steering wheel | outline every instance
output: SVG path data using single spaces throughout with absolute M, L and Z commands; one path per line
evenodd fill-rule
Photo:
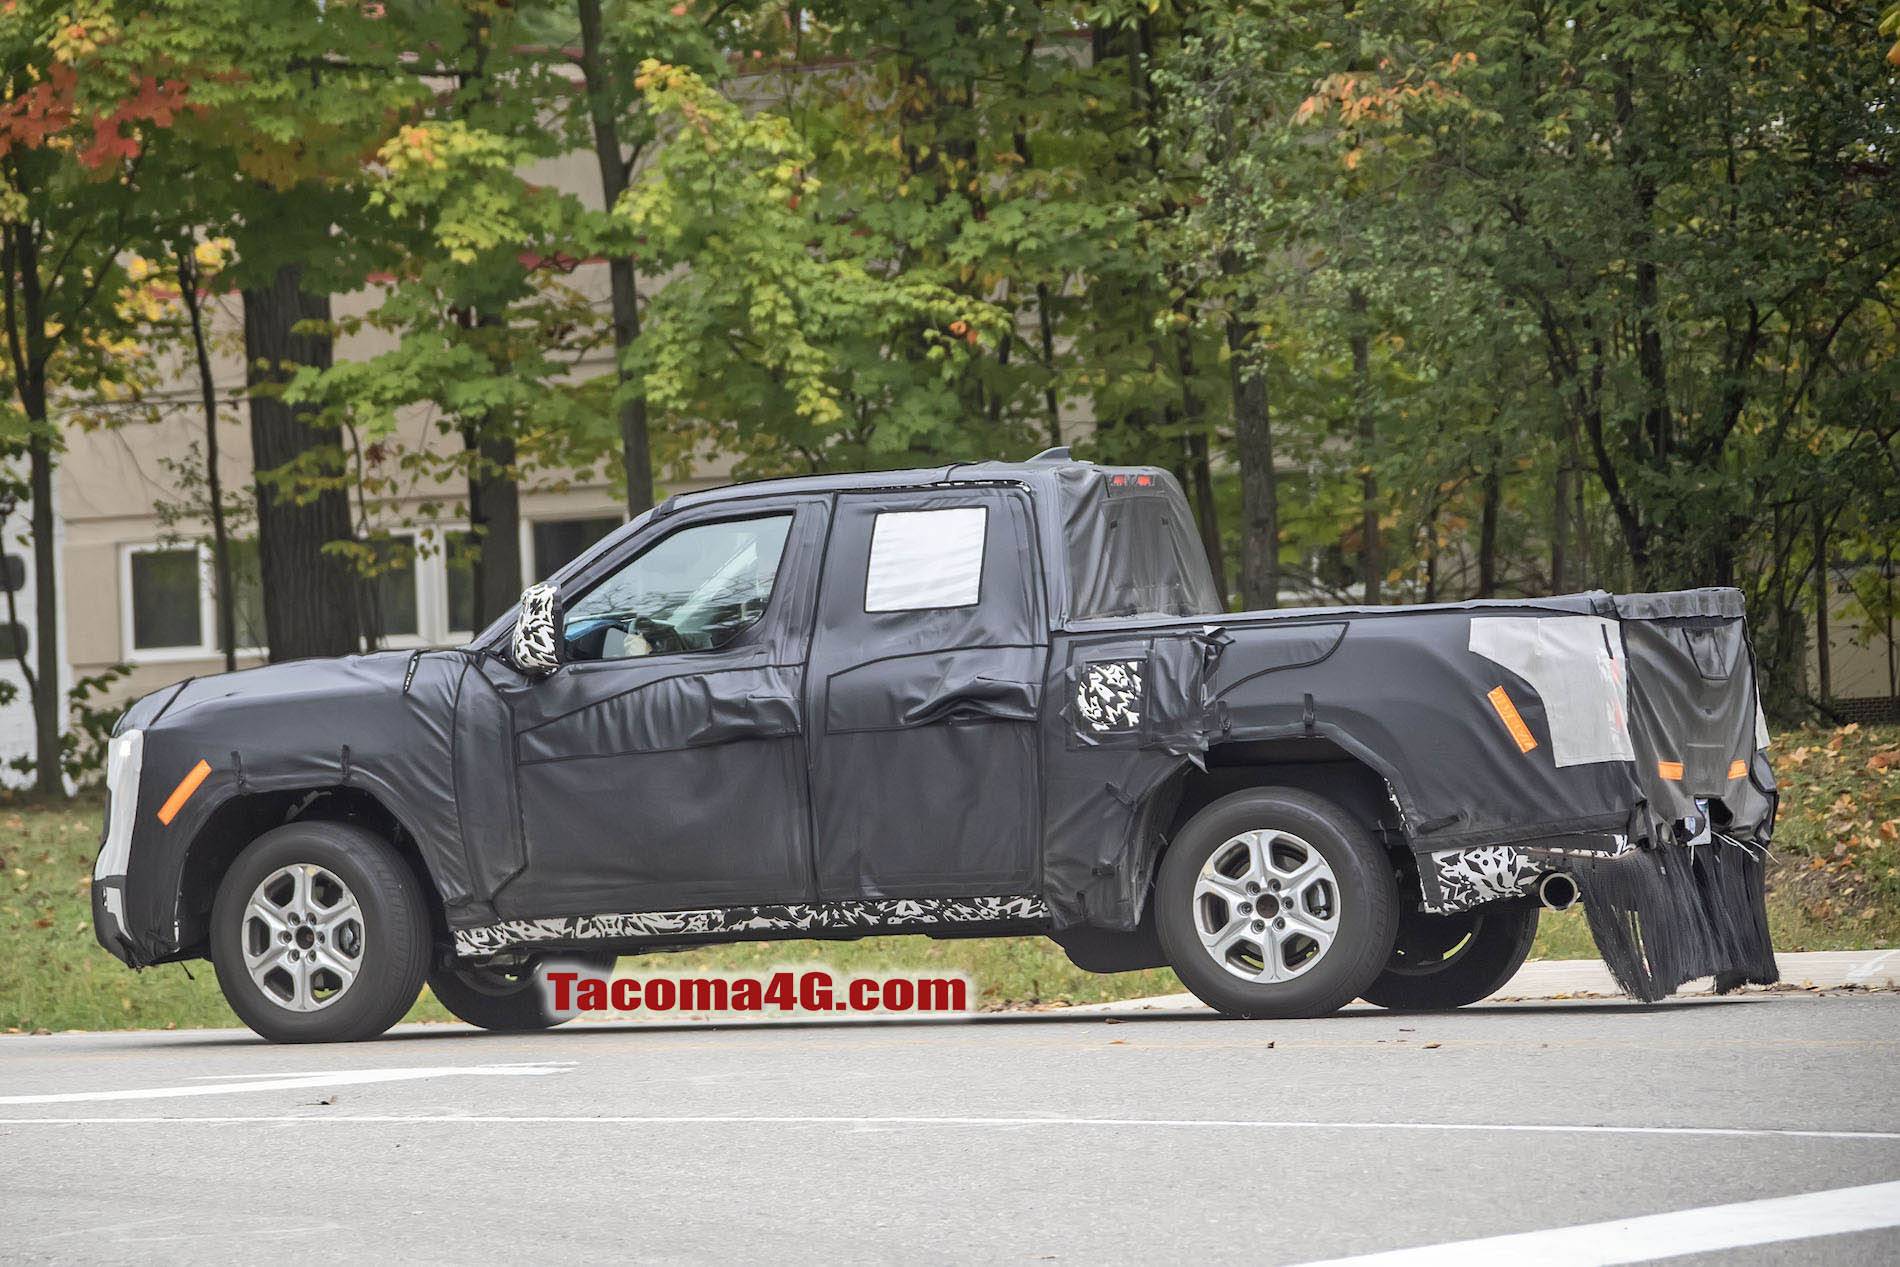
M 646 640 L 653 654 L 688 650 L 682 636 L 676 628 L 666 622 L 635 614 L 630 621 L 631 631 Z

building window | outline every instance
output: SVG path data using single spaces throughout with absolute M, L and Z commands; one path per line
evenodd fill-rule
M 622 525 L 623 521 L 620 517 L 590 517 L 592 518 L 533 521 L 530 534 L 531 554 L 529 572 L 538 580 L 545 580 Z
M 421 633 L 419 579 L 414 534 L 403 533 L 374 538 L 364 543 L 371 556 L 365 578 L 366 628 L 375 633 L 378 643 L 393 639 L 419 637 Z
M 475 535 L 463 526 L 433 525 L 383 532 L 360 542 L 369 559 L 357 558 L 363 574 L 359 591 L 363 623 L 373 646 L 400 647 L 453 644 L 466 640 L 482 626 L 475 609 L 473 564 L 477 548 Z M 219 656 L 216 573 L 209 544 L 152 542 L 122 546 L 120 579 L 123 653 L 128 660 L 151 661 L 209 659 Z M 523 522 L 522 541 L 529 553 L 524 570 L 542 576 L 557 570 L 622 525 L 619 517 L 605 517 Z M 258 541 L 248 538 L 229 541 L 237 652 L 257 656 L 268 646 Z M 0 556 L 0 586 L 25 569 L 16 555 Z
M 474 576 L 474 534 L 466 530 L 454 530 L 444 534 L 443 562 L 446 573 L 446 595 L 447 629 L 451 636 L 458 634 L 471 636 L 478 627 L 475 611 Z
M 474 534 L 464 528 L 439 525 L 390 531 L 361 542 L 371 555 L 362 584 L 365 627 L 374 633 L 373 644 L 382 647 L 409 647 L 443 645 L 465 641 L 479 626 L 475 623 L 473 578 Z
M 131 619 L 130 649 L 136 651 L 199 649 L 206 647 L 205 588 L 199 548 L 189 546 L 134 549 L 128 560 Z
M 264 617 L 260 551 L 256 539 L 234 539 L 227 542 L 234 596 L 234 629 L 237 647 L 241 649 L 263 649 L 269 645 Z M 211 641 L 216 642 L 214 613 L 214 632 Z M 215 566 L 211 566 L 215 585 Z
M 211 546 L 199 543 L 130 545 L 124 552 L 121 577 L 122 637 L 125 655 L 133 659 L 179 659 L 210 658 L 222 654 L 218 633 L 216 573 Z M 254 539 L 232 539 L 229 543 L 234 595 L 234 629 L 237 654 L 259 655 L 266 646 L 258 549 Z

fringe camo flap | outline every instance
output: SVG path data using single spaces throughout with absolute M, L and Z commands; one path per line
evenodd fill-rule
M 1573 860 L 1588 920 L 1597 948 L 1621 989 L 1645 1003 L 1659 1000 L 1692 979 L 1714 977 L 1716 993 L 1724 993 L 1746 984 L 1770 985 L 1780 980 L 1768 929 L 1764 898 L 1765 849 L 1715 833 L 1707 843 L 1630 849 L 1613 856 Z

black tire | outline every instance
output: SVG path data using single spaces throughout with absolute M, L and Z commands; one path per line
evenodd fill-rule
M 541 978 L 551 963 L 602 975 L 610 973 L 618 959 L 612 952 L 559 952 L 546 955 L 531 956 L 521 964 L 502 967 L 466 965 L 435 966 L 427 978 L 431 990 L 449 1011 L 468 1024 L 494 1031 L 527 1031 L 547 1029 L 571 1019 L 572 1015 L 553 1012 Z
M 214 901 L 210 934 L 211 957 L 223 995 L 246 1025 L 270 1041 L 284 1043 L 356 1041 L 376 1037 L 396 1023 L 415 1002 L 428 969 L 432 929 L 421 881 L 392 846 L 368 830 L 348 824 L 310 821 L 291 823 L 263 834 L 240 854 L 223 877 Z M 247 908 L 259 886 L 285 868 L 314 867 L 345 885 L 360 914 L 353 934 L 358 951 L 353 979 L 315 1010 L 301 1011 L 271 990 L 269 975 L 260 983 L 246 966 L 246 946 L 262 929 Z M 313 937 L 314 922 L 295 935 Z
M 1397 894 L 1393 868 L 1383 849 L 1358 822 L 1335 805 L 1307 792 L 1286 788 L 1263 788 L 1236 792 L 1203 808 L 1176 834 L 1161 861 L 1155 895 L 1158 930 L 1163 948 L 1179 977 L 1198 998 L 1226 1016 L 1249 1018 L 1291 1018 L 1329 1015 L 1355 998 L 1378 974 L 1391 954 L 1397 919 Z M 1223 924 L 1238 917 L 1238 905 L 1210 915 L 1219 900 L 1195 895 L 1205 867 L 1225 872 L 1225 857 L 1241 834 L 1265 829 L 1287 834 L 1279 843 L 1290 849 L 1315 851 L 1331 872 L 1326 903 L 1335 922 L 1329 946 L 1288 967 L 1299 948 L 1281 954 L 1275 969 L 1290 974 L 1279 981 L 1249 981 L 1218 961 L 1203 941 L 1196 922 L 1206 917 Z M 1285 929 L 1288 917 L 1267 917 L 1246 927 Z M 1264 941 L 1253 958 L 1266 968 Z M 1299 896 L 1303 902 L 1318 890 L 1310 887 Z
M 1483 999 L 1503 987 L 1525 962 L 1534 941 L 1540 920 L 1539 906 L 1527 898 L 1489 903 L 1451 915 L 1431 915 L 1411 910 L 1402 914 L 1391 960 L 1361 997 L 1384 1008 L 1407 1010 L 1438 1010 L 1458 1008 Z

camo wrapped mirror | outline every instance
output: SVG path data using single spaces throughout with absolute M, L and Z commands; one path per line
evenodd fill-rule
M 530 675 L 543 676 L 553 673 L 563 661 L 562 606 L 557 587 L 545 582 L 527 586 L 520 598 L 517 619 L 512 636 L 510 660 L 519 670 Z

